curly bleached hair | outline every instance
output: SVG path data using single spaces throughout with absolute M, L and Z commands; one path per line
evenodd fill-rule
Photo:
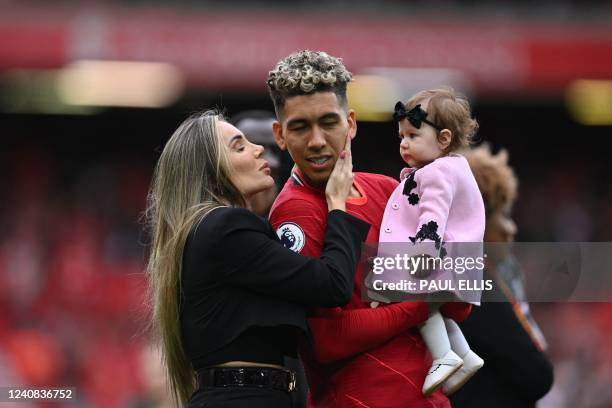
M 277 117 L 281 118 L 286 99 L 293 96 L 312 94 L 318 92 L 326 92 L 330 91 L 335 93 L 339 103 L 348 110 L 348 104 L 346 94 L 347 83 L 351 81 L 352 75 L 343 64 L 341 59 L 332 56 L 322 51 L 303 50 L 292 54 L 281 60 L 269 74 L 267 82 L 271 97 L 273 101 Z
M 450 145 L 446 149 L 447 153 L 455 151 L 459 149 L 468 147 L 474 140 L 479 127 L 478 122 L 472 118 L 470 104 L 465 96 L 457 92 L 452 87 L 442 87 L 421 91 L 411 97 L 405 104 L 407 110 L 414 108 L 418 104 L 422 104 L 427 101 L 427 107 L 428 119 L 444 129 L 449 129 L 452 133 L 452 137 Z
M 508 152 L 504 149 L 500 150 L 497 154 L 493 155 L 488 144 L 486 143 L 472 149 L 466 149 L 460 152 L 467 160 L 483 197 L 486 213 L 489 214 L 500 210 L 509 211 L 517 197 L 518 181 L 513 170 L 508 164 Z

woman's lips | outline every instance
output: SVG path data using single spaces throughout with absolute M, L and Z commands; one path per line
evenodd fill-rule
M 263 172 L 267 175 L 270 175 L 271 173 L 271 169 L 268 162 L 266 161 L 264 161 L 264 162 L 260 168 L 258 170 Z

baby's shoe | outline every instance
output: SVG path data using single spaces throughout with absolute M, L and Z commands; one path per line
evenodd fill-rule
M 471 350 L 463 357 L 463 366 L 452 375 L 448 379 L 443 385 L 443 392 L 448 396 L 454 393 L 460 388 L 484 365 L 484 360 Z
M 463 361 L 458 355 L 451 350 L 449 350 L 442 358 L 434 360 L 427 376 L 426 376 L 422 390 L 424 396 L 429 396 L 439 388 L 441 384 L 445 381 L 454 373 L 462 367 Z

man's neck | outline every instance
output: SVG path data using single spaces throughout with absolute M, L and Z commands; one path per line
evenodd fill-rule
M 326 186 L 325 185 L 318 187 L 320 186 L 315 186 L 311 183 L 305 178 L 304 178 L 302 174 L 297 166 L 295 166 L 295 168 L 293 168 L 298 170 L 298 172 L 299 176 L 301 180 L 312 188 L 319 191 L 325 194 L 325 190 Z M 358 198 L 362 197 L 362 195 L 356 187 L 354 183 L 353 183 L 350 190 L 348 198 Z
M 349 198 L 358 198 L 362 197 L 361 193 L 359 191 L 356 187 L 354 183 L 351 187 L 348 197 Z M 312 187 L 316 190 L 320 191 L 321 193 L 325 193 L 325 187 L 321 187 L 317 188 L 318 187 Z
M 349 198 L 358 198 L 362 197 L 361 193 L 358 191 L 354 184 L 351 187 L 350 193 L 349 194 Z

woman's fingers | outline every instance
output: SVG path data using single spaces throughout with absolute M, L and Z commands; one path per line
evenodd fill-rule
M 344 149 L 342 153 L 345 155 L 344 158 L 346 162 L 346 166 L 350 167 L 351 172 L 352 170 L 352 166 L 351 145 L 351 139 L 349 135 L 348 133 L 346 137 Z
M 344 150 L 348 151 L 346 152 L 351 152 L 351 139 L 349 134 L 347 133 L 346 139 L 345 142 Z

